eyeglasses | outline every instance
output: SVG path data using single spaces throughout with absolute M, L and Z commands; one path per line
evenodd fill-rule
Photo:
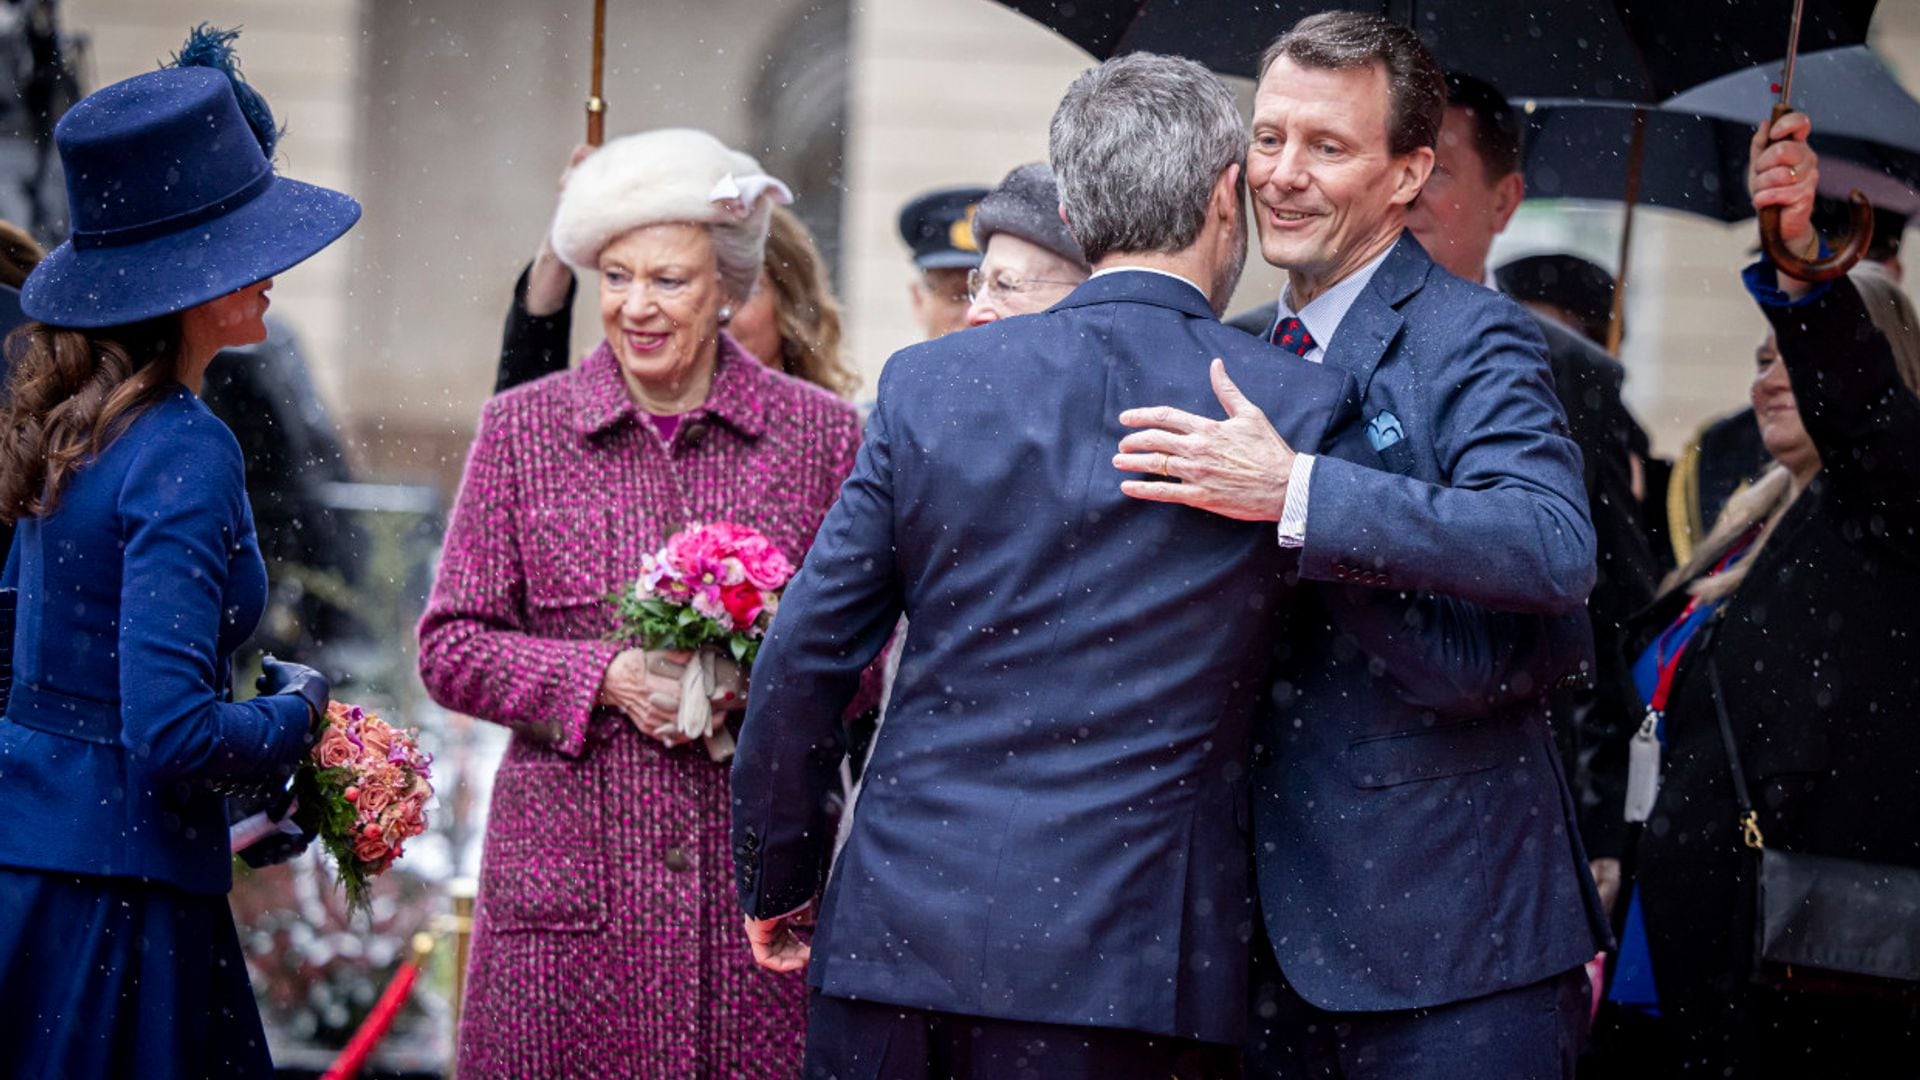
M 977 267 L 969 271 L 967 282 L 967 295 L 970 302 L 978 302 L 982 294 L 991 293 L 996 301 L 1005 302 L 1020 294 L 1032 291 L 1034 286 L 1049 285 L 1070 290 L 1077 287 L 1079 282 L 1035 278 L 1023 280 L 996 274 L 991 280 Z

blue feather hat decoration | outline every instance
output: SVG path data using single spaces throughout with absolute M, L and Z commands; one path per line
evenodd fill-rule
M 182 68 L 205 67 L 222 73 L 229 79 L 246 121 L 256 137 L 265 156 L 270 160 L 284 128 L 276 125 L 269 106 L 263 96 L 246 82 L 240 70 L 240 64 L 233 45 L 240 33 L 240 28 L 221 29 L 202 22 L 192 30 L 180 51 L 172 56 L 170 66 Z

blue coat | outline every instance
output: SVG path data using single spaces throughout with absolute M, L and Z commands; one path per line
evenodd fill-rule
M 288 772 L 305 750 L 307 707 L 296 697 L 265 697 L 238 704 L 227 701 L 230 655 L 252 632 L 264 608 L 267 582 L 245 493 L 241 453 L 234 436 L 183 386 L 140 414 L 102 454 L 73 474 L 53 513 L 20 521 L 3 580 L 20 590 L 13 689 L 0 734 L 0 865 L 89 875 L 151 879 L 199 894 L 225 894 L 232 883 L 224 800 L 207 788 L 210 779 L 256 779 Z
M 1594 578 L 1594 545 L 1578 450 L 1568 437 L 1539 333 L 1530 317 L 1507 298 L 1445 272 L 1404 234 L 1348 313 L 1327 352 L 1326 365 L 1356 378 L 1376 458 L 1334 452 L 1316 462 L 1300 574 L 1325 584 L 1303 592 L 1293 652 L 1258 737 L 1253 769 L 1255 852 L 1262 913 L 1282 971 L 1299 995 L 1335 1011 L 1404 1009 L 1462 1000 L 1556 975 L 1591 959 L 1608 937 L 1544 714 L 1546 683 L 1591 655 L 1591 631 L 1581 607 Z M 1396 633 L 1377 616 L 1398 589 L 1436 594 Z
M 1251 908 L 1244 801 L 1250 725 L 1271 672 L 1275 617 L 1292 594 L 1294 558 L 1278 545 L 1275 528 L 1124 497 L 1113 461 L 1124 408 L 1161 403 L 1220 417 L 1206 370 L 1213 356 L 1295 447 L 1319 448 L 1350 413 L 1353 381 L 1339 370 L 1312 365 L 1218 323 L 1198 290 L 1159 274 L 1127 272 L 1093 278 L 1049 311 L 951 335 L 895 354 L 885 369 L 857 464 L 793 583 L 757 662 L 733 775 L 733 832 L 741 900 L 749 914 L 782 915 L 815 896 L 834 827 L 823 810 L 843 751 L 839 715 L 903 611 L 911 624 L 887 719 L 872 750 L 854 823 L 825 894 L 809 978 L 824 993 L 960 1014 L 1117 1028 L 1233 1043 L 1244 1035 Z

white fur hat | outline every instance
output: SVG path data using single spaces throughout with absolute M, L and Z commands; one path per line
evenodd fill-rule
M 764 173 L 755 158 L 732 150 L 711 135 L 694 129 L 673 128 L 628 135 L 609 141 L 574 168 L 561 195 L 551 233 L 554 250 L 564 262 L 579 271 L 596 270 L 598 255 L 610 241 L 637 227 L 672 222 L 743 225 L 763 239 L 772 203 L 791 204 L 793 195 L 783 182 Z

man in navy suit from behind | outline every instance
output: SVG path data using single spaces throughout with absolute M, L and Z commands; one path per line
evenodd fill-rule
M 1290 655 L 1256 735 L 1251 815 L 1262 928 L 1249 1073 L 1256 1076 L 1366 1078 L 1571 1077 L 1591 998 L 1583 967 L 1609 937 L 1545 718 L 1544 681 L 1499 659 L 1530 634 L 1592 634 L 1580 609 L 1594 581 L 1595 545 L 1577 447 L 1569 440 L 1538 327 L 1511 301 L 1436 265 L 1404 225 L 1429 175 L 1447 94 L 1441 71 L 1410 29 L 1381 17 L 1336 11 L 1304 19 L 1267 49 L 1255 98 L 1248 175 L 1263 257 L 1290 272 L 1269 335 L 1307 360 L 1355 377 L 1371 456 L 1306 452 L 1253 425 L 1223 425 L 1176 407 L 1132 410 L 1116 465 L 1176 479 L 1130 479 L 1129 494 L 1278 525 L 1277 543 L 1299 551 L 1302 589 Z M 1403 590 L 1414 595 L 1398 658 L 1355 636 Z M 1429 613 L 1482 612 L 1478 632 Z M 1414 672 L 1408 657 L 1440 661 Z
M 822 1077 L 1200 1077 L 1231 1072 L 1244 1031 L 1252 908 L 1244 800 L 1251 722 L 1270 677 L 1276 616 L 1291 599 L 1295 560 L 1265 527 L 1126 498 L 1110 456 L 1123 408 L 1162 400 L 1261 427 L 1294 446 L 1327 448 L 1329 431 L 1354 431 L 1351 376 L 1305 362 L 1217 322 L 1245 261 L 1244 130 L 1230 91 L 1193 62 L 1139 53 L 1088 70 L 1068 90 L 1050 126 L 1050 155 L 1068 224 L 1097 272 L 1055 307 L 911 347 L 889 359 L 857 464 L 793 583 L 758 657 L 733 773 L 733 834 L 739 890 L 756 956 L 775 970 L 808 965 L 811 997 L 806 1075 Z M 792 931 L 821 890 L 821 865 L 835 831 L 824 810 L 844 748 L 839 716 L 902 612 L 912 620 L 887 721 L 870 756 L 858 812 L 820 903 L 810 950 Z

